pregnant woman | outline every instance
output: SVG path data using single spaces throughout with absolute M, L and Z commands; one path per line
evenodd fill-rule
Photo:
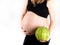
M 52 2 L 54 1 L 50 0 L 25 0 L 24 3 L 23 11 L 22 14 L 23 12 L 21 19 L 21 28 L 26 35 L 23 45 L 48 45 L 49 43 L 49 39 L 46 43 L 45 41 L 44 43 L 37 40 L 34 33 L 35 33 L 35 29 L 41 26 L 45 26 L 45 27 L 49 28 L 50 33 L 51 31 L 54 27 L 54 16 L 55 18 L 54 14 L 55 15 L 53 6 L 52 5 L 53 3 Z M 49 25 L 47 18 L 49 14 L 50 19 L 50 23 Z

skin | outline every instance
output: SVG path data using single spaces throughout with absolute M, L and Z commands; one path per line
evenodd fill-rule
M 48 28 L 49 28 L 50 32 L 51 32 L 51 31 L 54 27 L 54 23 L 55 15 L 54 17 L 55 14 L 53 6 L 50 5 L 54 4 L 52 2 L 52 0 L 47 1 L 47 6 L 49 10 L 50 23 L 49 25 L 48 21 L 47 18 L 46 18 L 39 16 L 36 14 L 30 11 L 26 11 L 27 3 L 28 5 L 28 0 L 25 0 L 24 3 L 22 12 L 21 21 L 21 28 L 22 30 L 26 35 L 30 35 L 34 34 L 36 28 L 40 26 L 44 26 Z
M 37 27 L 44 26 L 48 28 L 49 27 L 48 22 L 49 21 L 45 18 L 41 17 L 30 11 L 28 11 L 25 15 L 22 21 L 22 25 L 25 32 L 26 31 L 32 33 L 34 32 Z

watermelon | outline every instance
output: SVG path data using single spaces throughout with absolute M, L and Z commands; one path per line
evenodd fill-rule
M 50 32 L 48 28 L 44 27 L 38 27 L 35 32 L 35 35 L 36 39 L 42 42 L 44 42 L 48 41 L 50 36 Z

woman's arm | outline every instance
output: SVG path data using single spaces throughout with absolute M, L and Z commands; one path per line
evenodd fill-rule
M 21 21 L 22 21 L 23 17 L 24 17 L 27 11 L 26 11 L 28 0 L 24 0 L 23 2 L 22 9 Z
M 50 23 L 49 28 L 51 33 L 52 30 L 54 30 L 55 22 L 55 14 L 56 16 L 55 9 L 55 5 L 53 0 L 49 0 L 47 3 L 47 6 L 49 11 Z

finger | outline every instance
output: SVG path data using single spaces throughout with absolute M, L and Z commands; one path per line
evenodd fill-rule
M 23 32 L 27 35 L 31 35 L 31 33 L 27 32 Z

